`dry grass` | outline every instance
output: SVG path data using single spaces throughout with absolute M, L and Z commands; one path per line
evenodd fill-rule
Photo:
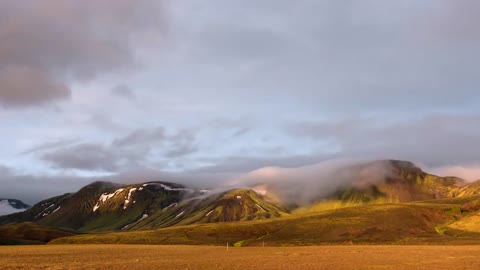
M 195 246 L 162 246 L 140 245 L 79 245 L 57 246 L 18 246 L 0 247 L 0 269 L 155 269 L 255 269 L 480 269 L 480 261 L 477 257 L 480 253 L 480 246 L 328 246 L 306 247 L 265 247 L 231 248 L 227 252 L 225 247 Z

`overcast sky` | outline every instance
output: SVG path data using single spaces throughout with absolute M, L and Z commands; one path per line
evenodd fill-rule
M 336 159 L 403 159 L 412 161 L 433 172 L 441 174 L 457 174 L 471 180 L 480 178 L 480 52 L 480 0 L 404 0 L 400 1 L 368 0 L 343 1 L 331 0 L 263 0 L 251 1 L 217 0 L 109 0 L 87 1 L 65 0 L 2 0 L 0 7 L 0 197 L 14 197 L 32 203 L 56 194 L 73 191 L 98 178 L 128 183 L 146 180 L 175 180 L 205 185 L 228 181 L 237 176 L 266 166 L 301 167 Z

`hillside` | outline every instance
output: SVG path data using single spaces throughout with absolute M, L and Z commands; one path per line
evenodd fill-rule
M 464 186 L 453 191 L 452 194 L 456 197 L 466 197 L 480 194 L 480 180 L 467 184 Z
M 353 243 L 358 244 L 369 244 L 373 243 L 398 244 L 459 243 L 457 244 L 476 243 L 480 240 L 480 234 L 456 235 L 454 230 L 448 226 L 471 215 L 477 210 L 470 212 L 461 209 L 467 204 L 480 199 L 472 196 L 471 198 L 459 200 L 451 199 L 413 203 L 382 204 L 351 207 L 308 214 L 299 214 L 271 219 L 230 223 L 221 223 L 199 224 L 184 226 L 176 226 L 154 230 L 82 235 L 57 239 L 50 243 L 55 244 L 91 244 L 95 243 L 136 244 L 144 243 L 155 244 L 167 244 L 222 245 L 226 243 L 237 246 L 253 246 L 264 245 L 275 246 L 298 245 L 339 244 Z

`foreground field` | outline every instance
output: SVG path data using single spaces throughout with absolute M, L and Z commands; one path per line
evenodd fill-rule
M 194 246 L 162 246 L 140 245 L 79 245 L 57 246 L 18 246 L 0 247 L 0 269 L 155 269 L 284 269 L 433 269 L 480 269 L 480 246 L 328 246 L 306 247 L 265 247 L 231 248 L 227 251 L 226 247 Z

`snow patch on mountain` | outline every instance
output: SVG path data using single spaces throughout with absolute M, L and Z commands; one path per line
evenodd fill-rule
M 185 211 L 180 212 L 177 216 L 176 214 L 176 218 L 182 216 L 183 215 Z
M 173 203 L 168 206 L 162 209 L 162 211 L 168 210 L 169 209 L 178 205 L 178 203 Z
M 102 204 L 104 203 L 111 198 L 122 192 L 124 189 L 122 188 L 117 190 L 113 193 L 109 193 L 111 194 L 106 193 L 102 194 L 99 198 L 99 199 L 96 204 L 93 208 L 93 212 L 97 212 L 96 211 L 100 206 L 101 202 Z
M 141 221 L 147 218 L 148 218 L 149 215 L 147 214 L 143 214 L 141 218 L 136 221 L 126 225 L 125 226 L 121 228 L 121 230 L 125 230 L 126 229 L 132 225 Z
M 136 188 L 131 188 L 129 191 L 128 195 L 124 203 L 123 209 L 125 210 L 128 206 L 131 200 L 132 193 L 136 191 L 138 189 Z

